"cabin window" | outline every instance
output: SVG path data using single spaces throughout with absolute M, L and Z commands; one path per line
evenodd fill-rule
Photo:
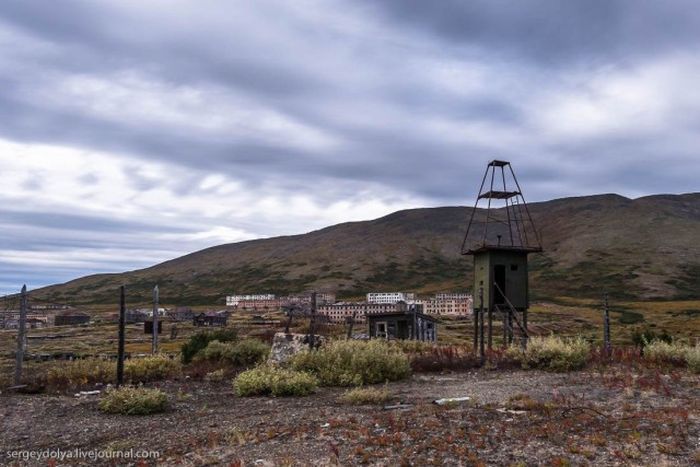
M 516 264 L 511 264 L 510 266 L 510 270 L 513 271 L 517 271 L 518 269 L 518 265 Z

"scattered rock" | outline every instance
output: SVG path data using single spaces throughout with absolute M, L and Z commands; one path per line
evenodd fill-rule
M 294 355 L 302 351 L 309 349 L 309 336 L 306 334 L 288 334 L 279 332 L 274 335 L 272 346 L 268 360 L 268 362 L 278 364 L 285 363 Z M 321 336 L 316 336 L 315 338 L 318 345 L 323 345 L 326 339 Z

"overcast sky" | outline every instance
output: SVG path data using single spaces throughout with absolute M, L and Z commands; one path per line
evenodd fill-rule
M 610 192 L 631 196 L 698 191 L 700 167 L 700 10 L 696 1 L 607 0 L 477 1 L 374 0 L 214 1 L 65 1 L 3 0 L 0 11 L 0 294 L 15 291 L 25 282 L 32 288 L 93 273 L 139 268 L 209 246 L 246 239 L 304 232 L 343 221 L 369 219 L 410 207 L 469 204 L 489 159 L 511 159 L 529 201 Z

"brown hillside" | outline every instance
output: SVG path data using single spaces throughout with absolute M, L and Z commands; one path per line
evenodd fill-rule
M 116 287 L 123 283 L 128 286 L 130 298 L 146 300 L 151 287 L 158 282 L 164 301 L 184 303 L 223 303 L 224 295 L 234 292 L 268 291 L 278 293 L 294 292 L 312 288 L 337 291 L 341 296 L 356 296 L 368 290 L 389 289 L 408 289 L 426 292 L 445 290 L 468 290 L 471 258 L 458 255 L 470 207 L 442 207 L 401 211 L 375 220 L 340 224 L 306 234 L 221 245 L 168 261 L 146 269 L 119 274 L 95 275 L 35 291 L 36 296 L 53 301 L 80 303 L 113 302 Z M 614 194 L 560 199 L 531 205 L 531 212 L 542 235 L 545 253 L 532 256 L 532 292 L 535 297 L 573 296 L 599 297 L 603 290 L 621 298 L 700 298 L 700 193 L 679 195 L 657 195 L 631 200 Z

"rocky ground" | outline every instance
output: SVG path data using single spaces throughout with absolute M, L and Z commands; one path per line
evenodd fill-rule
M 171 410 L 159 415 L 135 417 L 102 414 L 97 407 L 98 396 L 1 394 L 0 399 L 0 463 L 47 465 L 46 460 L 29 462 L 8 459 L 8 451 L 81 448 L 86 450 L 125 451 L 132 448 L 158 450 L 160 465 L 431 465 L 696 465 L 700 463 L 700 377 L 683 372 L 646 371 L 643 375 L 609 368 L 604 372 L 581 372 L 560 375 L 533 371 L 480 371 L 439 375 L 415 375 L 411 380 L 387 385 L 394 398 L 386 406 L 352 406 L 338 402 L 343 389 L 321 389 L 313 396 L 301 398 L 239 398 L 233 395 L 230 382 L 211 383 L 186 380 L 157 384 L 172 398 Z M 433 403 L 436 398 L 467 397 L 471 400 L 439 406 Z M 101 461 L 107 464 L 124 465 L 124 460 Z M 49 463 L 49 465 L 73 465 L 79 461 Z M 130 461 L 136 465 L 154 464 L 149 462 Z M 83 460 L 86 466 L 96 462 Z

